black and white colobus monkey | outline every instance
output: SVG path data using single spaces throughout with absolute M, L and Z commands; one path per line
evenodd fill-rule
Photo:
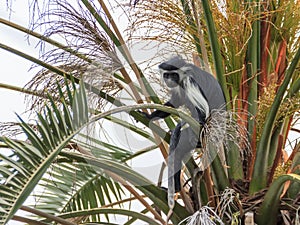
M 162 63 L 158 66 L 164 81 L 171 91 L 171 99 L 164 105 L 176 108 L 183 105 L 187 107 L 191 113 L 192 117 L 196 119 L 201 125 L 204 125 L 211 112 L 216 109 L 225 109 L 225 99 L 221 88 L 217 80 L 210 74 L 204 71 L 192 64 L 186 63 L 181 57 L 177 56 L 167 61 Z M 168 163 L 168 186 L 169 198 L 173 198 L 174 190 L 177 192 L 181 190 L 180 179 L 181 162 L 190 151 L 196 148 L 199 141 L 199 135 L 195 134 L 190 127 L 181 130 L 183 124 L 179 123 L 173 132 L 171 136 Z M 164 118 L 170 115 L 169 113 L 157 110 L 146 117 L 150 119 Z

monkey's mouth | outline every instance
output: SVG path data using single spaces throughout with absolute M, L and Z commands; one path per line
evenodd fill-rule
M 178 86 L 179 84 L 177 82 L 168 80 L 169 81 L 165 81 L 166 85 L 170 88 L 173 88 Z

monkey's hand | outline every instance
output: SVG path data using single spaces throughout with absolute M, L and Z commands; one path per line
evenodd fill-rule
M 148 119 L 151 120 L 156 120 L 165 118 L 170 115 L 170 113 L 159 110 L 156 110 L 150 114 L 147 113 L 140 110 L 137 110 L 137 112 L 138 112 Z M 169 102 L 168 102 L 163 105 L 171 107 L 175 108 L 174 107 L 170 102 Z
M 142 115 L 142 117 L 144 117 L 150 120 L 151 119 L 150 115 L 146 112 L 140 111 L 142 110 L 139 110 L 135 111 Z M 138 122 L 140 121 L 136 119 L 136 122 Z

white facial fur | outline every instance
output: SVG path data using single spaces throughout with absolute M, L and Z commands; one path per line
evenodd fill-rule
M 180 77 L 179 83 L 187 76 L 185 72 L 186 71 L 181 70 L 183 69 L 173 70 L 167 70 L 159 69 L 160 74 L 163 80 L 164 80 L 163 78 L 163 74 L 166 72 L 171 73 L 173 72 L 179 74 L 179 79 Z
M 185 93 L 188 98 L 194 106 L 198 108 L 203 112 L 205 113 L 207 119 L 209 115 L 209 106 L 205 98 L 199 89 L 198 85 L 197 85 L 191 81 L 192 76 L 187 75 L 191 72 L 192 68 L 188 66 L 184 66 L 177 70 L 173 70 L 169 71 L 160 69 L 160 73 L 162 76 L 164 72 L 174 72 L 179 74 L 179 79 L 180 77 L 179 83 L 183 82 L 183 87 L 187 87 L 185 89 Z M 182 87 L 179 85 L 175 86 L 177 87 L 170 88 L 174 91 L 179 93 L 179 91 Z

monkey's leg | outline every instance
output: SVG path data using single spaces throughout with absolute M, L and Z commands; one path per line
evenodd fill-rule
M 181 131 L 177 145 L 172 155 L 174 155 L 174 174 L 175 188 L 175 192 L 176 192 L 180 191 L 181 187 L 180 182 L 180 175 L 181 171 L 182 163 L 186 158 L 192 150 L 196 148 L 198 143 L 198 138 L 195 134 L 190 127 L 187 128 Z
M 195 135 L 191 128 L 187 128 L 180 131 L 181 127 L 181 124 L 179 124 L 172 133 L 170 143 L 170 147 L 168 161 L 168 193 L 169 207 L 174 206 L 174 193 L 180 191 L 181 187 L 180 182 L 181 164 L 184 159 L 190 152 L 192 150 L 197 147 L 198 140 L 197 135 Z

